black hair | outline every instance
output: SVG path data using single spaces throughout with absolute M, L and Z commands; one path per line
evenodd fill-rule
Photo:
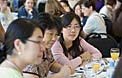
M 54 20 L 54 22 L 57 28 L 58 34 L 59 36 L 61 33 L 61 32 L 63 25 L 61 21 L 61 18 L 58 16 L 53 16 Z
M 58 32 L 59 35 L 62 28 L 62 24 L 60 18 L 60 17 L 52 15 L 51 14 L 42 12 L 43 13 L 39 13 L 39 15 L 35 18 L 33 19 L 35 20 L 39 23 L 39 27 L 43 28 L 43 32 L 45 32 L 46 29 L 50 30 L 51 29 L 56 28 Z
M 68 1 L 66 0 L 61 0 L 58 2 L 63 2 L 68 6 L 70 7 Z
M 72 8 L 70 6 L 67 0 L 61 0 L 58 2 L 63 2 L 64 3 L 69 7 L 70 11 L 70 12 L 74 12 Z
M 64 28 L 65 28 L 71 23 L 74 18 L 77 20 L 81 28 L 81 31 L 83 29 L 81 25 L 80 17 L 73 12 L 68 12 L 64 14 L 61 20 Z
M 73 45 L 68 49 L 65 47 L 63 35 L 62 33 L 59 38 L 59 42 L 60 42 L 63 48 L 64 52 L 65 55 L 68 56 L 68 53 L 66 52 L 69 52 L 73 58 L 77 57 L 78 56 L 82 53 L 83 53 L 83 51 L 82 47 L 80 45 L 80 38 L 79 40 L 80 33 L 82 30 L 81 22 L 80 21 L 80 17 L 74 13 L 72 12 L 68 12 L 64 14 L 62 18 L 62 23 L 64 28 L 65 28 L 71 23 L 74 18 L 77 20 L 81 28 L 81 29 L 77 38 L 73 41 Z M 80 50 L 82 49 L 82 51 Z
M 96 0 L 83 0 L 83 5 L 88 8 L 90 8 L 92 5 L 93 10 L 96 10 Z
M 31 37 L 33 33 L 36 28 L 39 28 L 38 23 L 37 24 L 34 20 L 30 19 L 20 18 L 15 20 L 10 24 L 9 25 L 5 34 L 5 40 L 3 44 L 3 46 L 2 46 L 0 51 L 3 51 L 5 55 L 12 55 L 14 47 L 16 46 L 14 46 L 14 42 L 16 39 L 20 39 L 23 43 L 26 43 L 26 40 L 30 37 Z
M 112 6 L 116 4 L 117 0 L 107 0 L 107 3 L 105 3 Z
M 81 6 L 83 2 L 81 1 L 83 0 L 78 1 L 74 6 L 73 9 L 75 11 L 76 6 L 78 6 L 79 5 L 81 9 L 83 7 Z M 81 13 L 80 16 L 83 17 L 84 16 L 81 10 L 80 9 Z
M 23 4 L 28 0 L 22 0 Z M 35 0 L 33 0 L 33 1 L 34 1 Z

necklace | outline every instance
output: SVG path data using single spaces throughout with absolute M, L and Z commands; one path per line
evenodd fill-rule
M 5 61 L 9 64 L 15 69 L 19 71 L 20 71 L 18 66 L 12 62 L 8 60 Z

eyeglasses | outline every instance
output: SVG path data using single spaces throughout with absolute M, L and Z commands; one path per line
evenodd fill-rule
M 71 31 L 72 29 L 79 30 L 80 30 L 81 27 L 79 25 L 75 25 L 73 26 L 69 25 L 65 28 Z
M 37 44 L 42 44 L 44 42 L 40 41 L 36 41 L 27 39 L 29 40 L 26 40 Z

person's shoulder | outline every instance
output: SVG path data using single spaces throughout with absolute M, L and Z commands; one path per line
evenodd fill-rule
M 103 17 L 101 16 L 102 15 L 96 12 L 94 12 L 92 19 L 93 20 L 97 21 L 97 19 L 103 20 L 104 21 Z
M 101 9 L 101 11 L 108 8 L 107 7 L 105 4 Z
M 80 41 L 83 42 L 85 41 L 85 39 L 81 37 L 79 37 Z
M 10 11 L 11 10 L 10 7 L 9 8 L 8 5 L 6 10 Z
M 95 11 L 96 12 L 93 12 L 92 16 L 95 17 L 99 17 L 101 15 L 99 13 Z
M 25 10 L 25 6 L 21 6 L 18 11 L 18 16 L 21 17 L 19 16 L 24 14 L 25 16 L 27 13 L 26 8 Z
M 61 44 L 59 40 L 56 40 L 52 47 L 53 48 L 62 48 Z
M 93 25 L 96 21 L 97 16 L 96 18 L 97 13 L 92 13 L 88 18 L 86 22 L 86 26 L 88 24 L 92 24 Z
M 16 78 L 14 77 L 19 78 L 23 78 L 23 77 L 18 71 L 11 68 L 1 67 L 0 68 L 0 74 L 2 74 L 2 78 Z
M 60 44 L 59 40 L 56 40 L 54 44 L 52 44 L 56 46 Z
M 95 11 L 88 17 L 88 20 L 92 20 L 90 21 L 95 20 L 96 22 L 96 19 L 94 19 L 100 15 Z
M 25 10 L 25 6 L 24 5 L 22 6 L 17 10 L 20 11 Z
M 107 6 L 105 4 L 101 9 L 99 13 L 104 12 L 106 9 L 107 11 Z

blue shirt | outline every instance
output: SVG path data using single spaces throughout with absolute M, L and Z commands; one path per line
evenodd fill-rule
M 24 4 L 23 7 L 22 5 L 18 11 L 18 18 L 27 18 L 31 19 L 37 16 L 38 15 L 38 11 L 34 8 L 33 7 L 32 15 L 29 14 L 26 10 Z

